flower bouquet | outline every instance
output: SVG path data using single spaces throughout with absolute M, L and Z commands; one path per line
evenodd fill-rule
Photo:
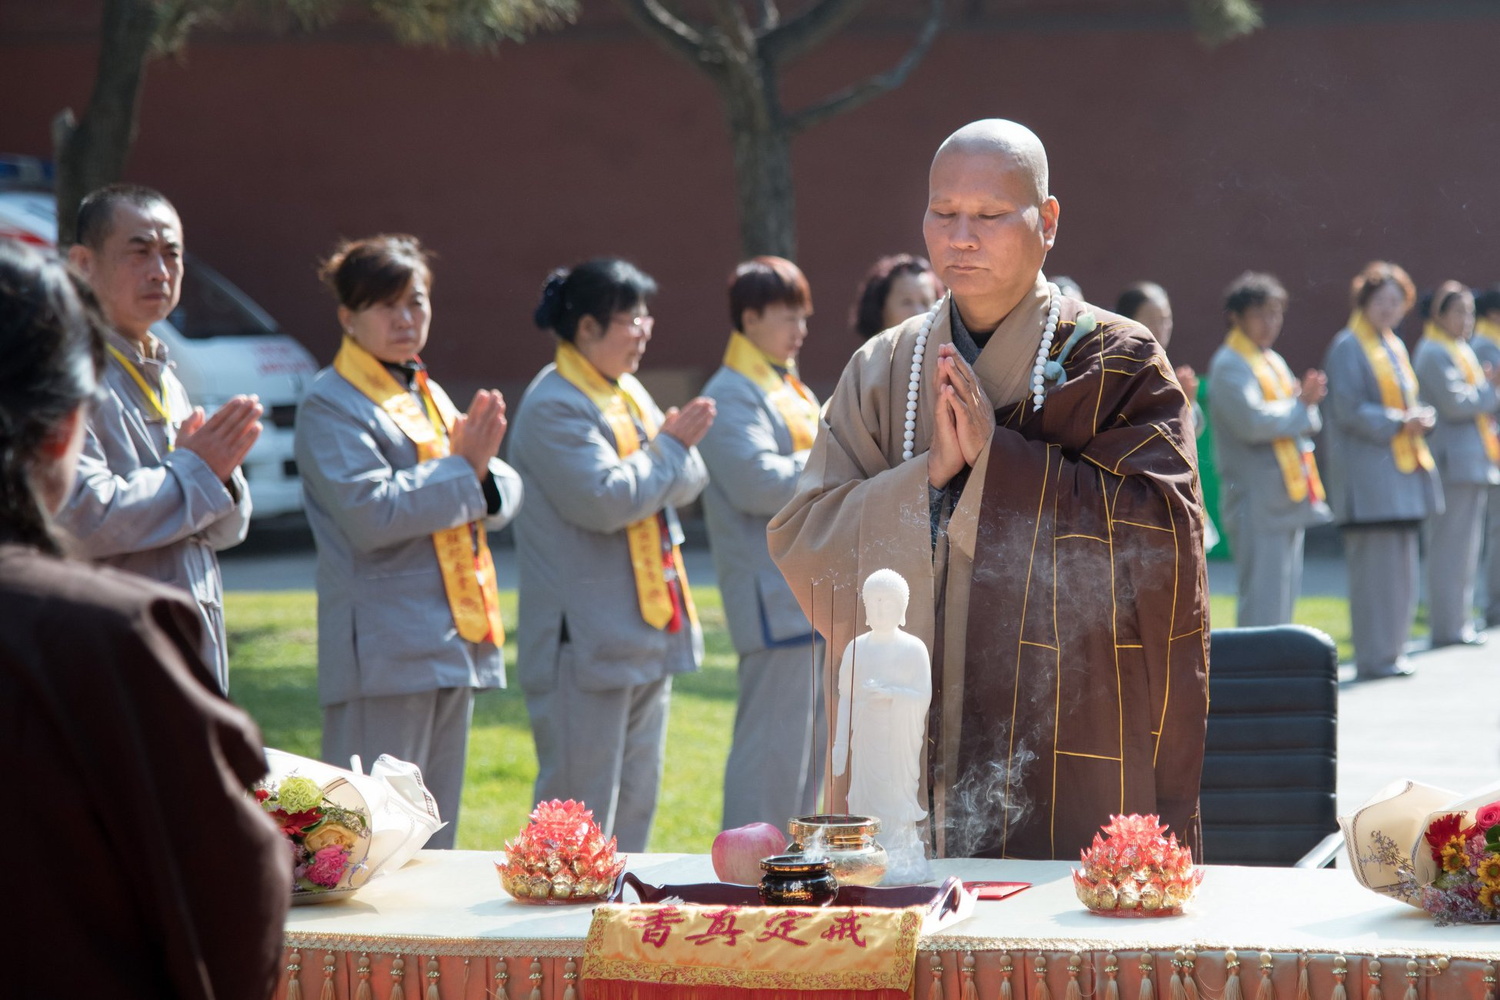
M 1355 875 L 1365 887 L 1418 907 L 1433 915 L 1437 924 L 1500 922 L 1500 784 L 1463 798 L 1441 789 L 1412 782 L 1399 782 L 1384 789 L 1354 815 L 1340 820 Z
M 1204 870 L 1194 867 L 1190 849 L 1176 841 L 1156 815 L 1113 816 L 1081 856 L 1083 867 L 1073 871 L 1075 891 L 1081 901 L 1094 913 L 1110 916 L 1142 917 L 1179 915 L 1203 878 Z
M 341 778 L 326 787 L 305 776 L 293 774 L 278 779 L 267 779 L 254 788 L 255 798 L 276 824 L 290 845 L 291 877 L 293 902 L 317 902 L 348 895 L 369 877 L 364 863 L 371 844 L 371 823 L 362 796 Z
M 625 866 L 625 859 L 616 853 L 616 839 L 606 839 L 583 802 L 552 800 L 538 803 L 517 837 L 505 844 L 505 859 L 495 863 L 504 889 L 520 902 L 529 903 L 565 903 L 602 901 L 613 891 L 615 881 Z

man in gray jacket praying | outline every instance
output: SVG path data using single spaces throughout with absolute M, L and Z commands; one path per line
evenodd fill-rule
M 251 510 L 249 489 L 239 465 L 260 435 L 262 407 L 253 396 L 236 396 L 210 416 L 193 406 L 172 368 L 166 346 L 150 333 L 153 324 L 168 317 L 179 300 L 183 270 L 182 224 L 174 207 L 160 192 L 132 185 L 111 185 L 88 194 L 80 206 L 75 244 L 69 250 L 69 261 L 86 276 L 112 328 L 106 340 L 107 362 L 89 422 L 74 491 L 55 519 L 72 554 L 178 586 L 190 593 L 204 626 L 202 654 L 224 692 L 228 686 L 222 583 L 216 551 L 238 544 L 246 537 Z

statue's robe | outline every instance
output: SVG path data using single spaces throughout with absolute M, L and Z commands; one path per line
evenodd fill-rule
M 771 551 L 808 616 L 837 652 L 863 627 L 857 587 L 874 570 L 888 566 L 907 578 L 912 594 L 905 626 L 933 651 L 933 698 L 923 770 L 932 845 L 939 856 L 1074 858 L 1112 813 L 1155 813 L 1199 853 L 1198 795 L 1207 707 L 1207 593 L 1195 442 L 1186 429 L 1189 404 L 1159 346 L 1145 327 L 1066 297 L 1050 355 L 1057 358 L 1081 315 L 1092 312 L 1099 325 L 1071 348 L 1064 361 L 1065 385 L 1049 385 L 1043 410 L 1034 413 L 1028 385 L 1047 309 L 1043 279 L 986 341 L 972 367 L 997 411 L 997 430 L 971 470 L 935 504 L 927 483 L 926 456 L 932 437 L 938 346 L 954 341 L 949 315 L 941 310 L 924 351 L 912 460 L 901 460 L 909 375 L 921 316 L 866 342 L 848 364 L 827 407 L 797 494 L 767 529 Z

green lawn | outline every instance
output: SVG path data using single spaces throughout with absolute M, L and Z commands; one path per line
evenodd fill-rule
M 650 847 L 653 851 L 707 852 L 718 829 L 722 800 L 722 774 L 731 735 L 736 693 L 735 662 L 717 588 L 694 587 L 694 595 L 704 627 L 707 652 L 703 671 L 676 680 L 668 737 L 667 767 Z M 315 686 L 315 598 L 311 592 L 229 593 L 226 602 L 234 699 L 255 717 L 269 746 L 313 757 L 318 756 L 320 719 Z M 519 690 L 480 693 L 476 703 L 458 844 L 463 849 L 497 849 L 518 831 L 530 809 L 536 765 L 524 701 Z M 1306 598 L 1298 605 L 1298 620 L 1326 630 L 1338 641 L 1342 660 L 1349 659 L 1347 603 L 1342 598 Z M 1233 598 L 1215 597 L 1212 603 L 1213 622 L 1222 627 L 1233 623 Z M 508 629 L 514 633 L 516 593 L 502 593 L 502 613 Z M 506 661 L 514 668 L 514 638 L 507 640 Z

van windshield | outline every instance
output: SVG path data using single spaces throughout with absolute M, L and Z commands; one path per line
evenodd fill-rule
M 204 339 L 216 337 L 265 335 L 279 332 L 276 322 L 243 293 L 201 260 L 188 255 L 185 261 L 180 302 L 168 319 L 180 334 L 189 339 Z

